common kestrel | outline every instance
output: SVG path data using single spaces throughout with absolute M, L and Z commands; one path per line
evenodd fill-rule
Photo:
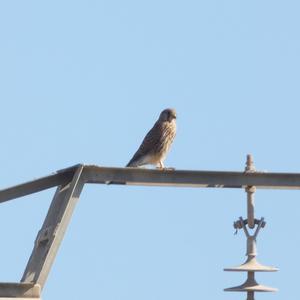
M 132 158 L 129 162 L 126 167 L 137 167 L 149 164 L 157 166 L 162 169 L 164 168 L 164 161 L 176 134 L 176 111 L 173 109 L 164 109 L 161 113 L 158 119 L 152 128 L 147 134 L 144 139 L 142 143 Z

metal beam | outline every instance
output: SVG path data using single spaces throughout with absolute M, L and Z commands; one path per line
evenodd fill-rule
M 83 176 L 86 183 L 93 183 L 102 184 L 106 183 L 113 184 L 139 185 L 148 186 L 167 186 L 190 187 L 230 188 L 245 188 L 248 186 L 256 186 L 257 188 L 264 189 L 270 188 L 275 189 L 300 189 L 300 173 L 271 173 L 255 172 L 251 173 L 241 172 L 211 171 L 170 170 L 158 170 L 135 168 L 112 168 L 86 165 L 84 168 Z
M 270 173 L 256 172 L 250 173 L 226 171 L 203 171 L 181 170 L 159 170 L 135 168 L 124 168 L 102 167 L 91 165 L 85 165 L 83 168 L 83 180 L 88 183 L 106 184 L 104 183 L 131 185 L 156 186 L 202 187 L 221 188 L 245 188 L 253 185 L 259 188 L 286 189 L 300 189 L 300 173 Z M 15 186 L 0 190 L 0 203 L 16 198 L 24 196 L 67 183 L 71 180 L 79 164 L 56 172 L 53 174 Z
M 9 283 L 0 283 L 0 299 L 17 299 L 40 299 L 40 286 L 36 284 L 32 283 L 13 283 L 7 282 Z
M 45 220 L 42 227 L 37 236 L 33 250 L 22 278 L 21 282 L 31 283 L 32 282 L 39 284 L 43 288 L 53 262 L 68 225 L 84 184 L 81 177 L 83 166 L 79 165 L 71 181 L 58 187 L 49 209 Z
M 20 283 L 0 283 L 0 300 L 12 297 L 19 299 L 39 299 L 40 295 L 40 291 L 44 285 L 62 240 L 83 187 L 85 183 L 137 185 L 150 186 L 203 187 L 220 188 L 244 188 L 254 186 L 258 188 L 300 189 L 300 173 L 278 173 L 244 172 L 206 171 L 176 170 L 159 170 L 135 168 L 115 168 L 86 165 L 79 165 L 58 171 L 54 174 L 9 188 L 0 191 L 0 203 L 16 198 L 37 192 L 56 186 L 58 187 L 53 199 L 42 227 L 37 236 L 33 250 Z
M 0 191 L 0 203 L 13 199 L 24 196 L 34 193 L 60 185 L 64 184 L 70 181 L 74 174 L 78 166 L 78 165 L 55 172 L 54 174 L 53 174 L 21 184 L 1 190 Z

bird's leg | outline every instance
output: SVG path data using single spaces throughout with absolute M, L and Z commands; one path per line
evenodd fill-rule
M 163 170 L 165 168 L 163 162 L 160 160 L 158 163 L 158 165 L 157 169 L 159 169 Z
M 163 170 L 175 170 L 175 168 L 169 167 L 165 167 L 162 161 L 159 161 L 158 165 L 160 165 L 156 168 L 158 169 Z

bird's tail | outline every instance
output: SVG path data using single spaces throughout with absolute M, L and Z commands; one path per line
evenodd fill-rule
M 145 157 L 140 157 L 142 156 L 138 155 L 135 154 L 131 160 L 130 160 L 126 166 L 127 167 L 139 167 L 145 164 Z
M 138 167 L 140 164 L 139 165 L 140 161 L 139 160 L 133 159 L 132 160 L 131 159 L 125 167 Z

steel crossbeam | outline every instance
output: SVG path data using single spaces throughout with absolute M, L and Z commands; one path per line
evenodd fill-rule
M 58 171 L 48 176 L 8 188 L 0 190 L 0 203 L 41 191 L 50 188 L 57 187 L 57 189 L 41 229 L 38 233 L 35 241 L 33 250 L 20 283 L 0 283 L 0 299 L 40 299 L 40 295 L 64 235 L 81 192 L 85 184 L 94 184 L 160 186 L 208 188 L 246 188 L 253 185 L 258 189 L 300 189 L 300 173 L 294 173 L 239 172 L 213 171 L 171 170 L 153 170 L 137 168 L 114 168 L 80 164 L 69 168 Z

